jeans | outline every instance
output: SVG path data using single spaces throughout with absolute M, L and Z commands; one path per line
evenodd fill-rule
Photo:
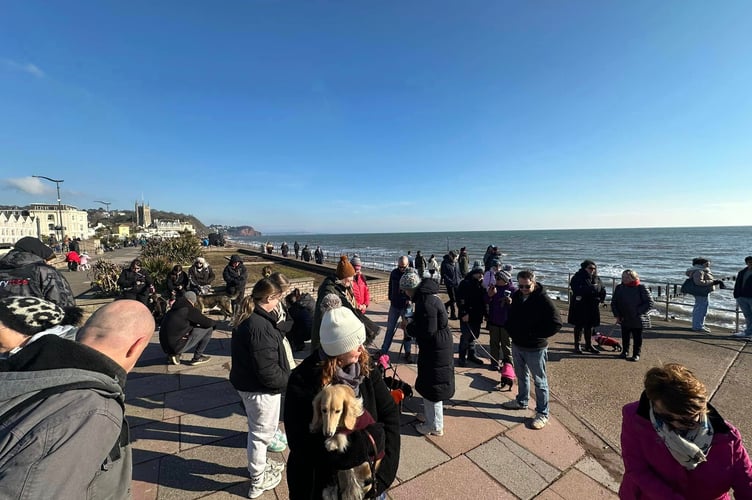
M 187 343 L 179 354 L 187 352 L 194 347 L 196 347 L 193 358 L 195 359 L 199 358 L 203 354 L 211 339 L 213 331 L 213 328 L 206 328 L 194 327 L 190 332 Z
M 693 307 L 692 318 L 692 330 L 699 330 L 703 328 L 704 324 L 705 317 L 707 313 L 709 301 L 707 296 L 695 296 L 695 302 Z
M 468 355 L 472 357 L 475 356 L 475 347 L 480 331 L 480 322 L 467 322 L 461 321 L 460 324 L 461 335 L 459 345 L 459 359 L 464 359 Z
M 251 479 L 257 478 L 263 474 L 266 467 L 267 457 L 267 446 L 272 440 L 277 430 L 280 413 L 281 395 L 255 392 L 238 391 L 245 407 L 248 423 L 247 451 L 248 467 Z
M 423 402 L 425 422 L 428 427 L 434 430 L 443 430 L 443 401 L 435 402 L 431 401 L 423 397 Z
M 507 363 L 512 364 L 511 343 L 511 339 L 505 327 L 490 324 L 488 325 L 490 341 L 490 347 L 489 352 L 494 359 L 498 360 L 499 364 Z
M 546 372 L 547 356 L 547 348 L 538 349 L 530 351 L 522 350 L 513 343 L 512 348 L 515 374 L 518 381 L 518 387 L 517 402 L 526 407 L 529 401 L 530 383 L 528 376 L 528 369 L 532 376 L 535 386 L 536 408 L 536 413 L 549 416 L 549 391 Z
M 744 316 L 746 323 L 746 327 L 744 331 L 746 335 L 752 335 L 752 297 L 739 297 L 736 299 L 738 305 Z
M 388 320 L 384 340 L 381 349 L 382 353 L 388 353 L 398 326 L 398 323 L 404 314 L 405 313 L 405 309 L 395 307 L 390 305 L 388 313 Z M 403 346 L 404 346 L 405 354 L 411 353 L 412 339 L 406 335 L 404 335 Z

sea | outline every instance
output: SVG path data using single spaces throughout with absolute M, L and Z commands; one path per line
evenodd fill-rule
M 439 262 L 448 251 L 466 247 L 471 261 L 481 260 L 489 244 L 501 249 L 504 263 L 512 264 L 515 270 L 526 268 L 534 270 L 539 280 L 550 288 L 554 297 L 560 300 L 567 300 L 566 289 L 569 279 L 585 258 L 597 262 L 599 274 L 610 292 L 625 268 L 635 270 L 657 299 L 665 300 L 666 289 L 670 297 L 685 278 L 685 273 L 693 258 L 702 256 L 711 260 L 711 269 L 716 279 L 724 279 L 729 288 L 712 293 L 710 298 L 711 308 L 707 320 L 709 324 L 736 329 L 736 305 L 732 295 L 733 279 L 744 264 L 744 258 L 752 253 L 752 226 L 735 227 L 701 227 L 490 231 L 336 234 L 295 234 L 233 238 L 236 242 L 256 246 L 271 241 L 277 254 L 281 244 L 287 241 L 291 252 L 295 240 L 313 250 L 320 245 L 328 262 L 336 261 L 342 253 L 349 256 L 357 253 L 367 269 L 390 270 L 395 266 L 398 258 L 410 251 L 413 257 L 418 249 L 428 259 L 433 253 Z M 693 298 L 680 296 L 670 298 L 668 316 L 685 320 L 690 316 Z M 653 313 L 664 317 L 667 312 L 664 304 Z

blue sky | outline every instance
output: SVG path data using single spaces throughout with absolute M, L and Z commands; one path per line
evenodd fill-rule
M 726 225 L 750 225 L 752 164 L 752 66 L 750 62 L 752 2 L 656 1 L 413 1 L 409 2 L 226 0 L 209 1 L 53 2 L 5 0 L 0 7 L 0 205 L 55 201 L 54 185 L 28 177 L 33 174 L 63 179 L 62 202 L 85 208 L 99 206 L 94 200 L 111 201 L 111 208 L 130 208 L 142 198 L 154 208 L 194 214 L 205 223 L 249 224 L 264 232 L 376 232 Z

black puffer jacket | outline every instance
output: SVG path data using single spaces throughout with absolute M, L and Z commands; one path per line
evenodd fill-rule
M 54 303 L 64 308 L 76 306 L 73 293 L 67 280 L 54 268 L 46 264 L 45 260 L 36 254 L 18 249 L 13 249 L 0 259 L 0 297 L 13 295 L 24 296 L 32 296 L 44 299 Z
M 117 285 L 121 288 L 123 298 L 141 301 L 143 303 L 147 302 L 151 287 L 153 283 L 150 276 L 143 269 L 137 272 L 129 268 L 122 271 L 117 281 Z
M 251 316 L 232 331 L 231 347 L 232 365 L 230 373 L 230 381 L 236 390 L 248 392 L 260 392 L 270 394 L 280 394 L 285 390 L 290 372 L 290 368 L 283 342 L 283 336 L 277 328 L 277 317 L 257 306 Z
M 160 326 L 159 335 L 160 344 L 164 352 L 169 355 L 174 355 L 181 352 L 188 341 L 187 335 L 194 327 L 211 328 L 215 327 L 215 321 L 205 316 L 184 297 L 177 299 L 171 308 L 164 317 Z
M 311 433 L 309 428 L 313 415 L 312 403 L 315 396 L 321 389 L 323 351 L 316 350 L 292 371 L 285 396 L 284 421 L 290 451 L 287 466 L 287 478 L 289 489 L 289 498 L 293 500 L 308 499 L 319 500 L 324 487 L 330 480 L 338 467 L 347 468 L 364 461 L 371 445 L 366 435 L 361 431 L 355 431 L 349 435 L 350 446 L 346 453 L 327 452 L 324 447 L 324 437 L 321 432 Z M 376 474 L 377 481 L 376 490 L 379 494 L 387 489 L 395 479 L 400 457 L 400 418 L 399 411 L 378 370 L 374 369 L 360 384 L 360 396 L 363 400 L 363 405 L 377 423 L 374 438 L 378 442 L 383 439 L 385 453 Z
M 548 338 L 556 334 L 562 327 L 560 313 L 551 299 L 546 295 L 544 287 L 540 283 L 536 283 L 535 287 L 526 300 L 523 300 L 523 293 L 519 290 L 513 293 L 509 313 L 509 317 L 506 326 L 514 344 L 525 349 L 540 349 L 548 346 Z
M 642 321 L 641 316 L 647 313 L 654 307 L 654 302 L 648 289 L 643 285 L 629 286 L 621 284 L 615 288 L 611 302 L 611 308 L 614 316 L 621 319 L 621 324 L 623 328 L 642 328 Z
M 407 326 L 408 335 L 416 339 L 419 347 L 418 364 L 418 371 L 416 383 L 416 389 L 425 398 L 431 401 L 442 401 L 450 399 L 454 395 L 455 387 L 453 360 L 453 340 L 451 331 L 448 326 L 448 319 L 446 309 L 442 301 L 438 296 L 439 286 L 437 282 L 429 277 L 422 280 L 413 297 L 415 307 L 413 319 Z
M 482 322 L 484 315 L 485 317 L 486 307 L 485 301 L 486 291 L 482 285 L 482 281 L 477 279 L 474 274 L 470 274 L 461 281 L 457 291 L 458 314 L 461 319 L 464 315 L 469 315 L 469 322 L 476 325 Z
M 568 315 L 568 322 L 573 325 L 577 326 L 592 327 L 600 325 L 600 313 L 599 306 L 605 299 L 606 295 L 606 291 L 598 275 L 592 276 L 584 269 L 580 269 L 572 278 L 570 284 L 572 295 L 570 299 Z

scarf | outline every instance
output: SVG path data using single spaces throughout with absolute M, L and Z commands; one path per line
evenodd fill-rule
M 693 470 L 699 465 L 707 460 L 707 455 L 710 449 L 714 433 L 706 414 L 702 415 L 697 427 L 691 430 L 678 432 L 673 430 L 654 414 L 652 402 L 650 402 L 650 419 L 653 426 L 675 460 L 687 470 Z
M 636 287 L 640 284 L 640 280 L 638 279 L 636 280 L 625 284 L 625 286 L 630 287 Z
M 359 396 L 359 387 L 364 378 L 364 377 L 360 372 L 360 364 L 357 362 L 344 367 L 338 366 L 333 378 L 332 384 L 341 383 L 350 386 L 354 391 L 356 396 Z

